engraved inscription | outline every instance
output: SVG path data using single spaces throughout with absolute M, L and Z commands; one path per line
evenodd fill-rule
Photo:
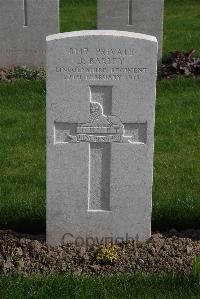
M 66 49 L 65 55 L 70 57 L 71 60 L 73 60 L 73 64 L 60 65 L 56 65 L 55 69 L 56 73 L 63 75 L 65 80 L 84 80 L 88 81 L 95 80 L 111 81 L 132 80 L 141 80 L 150 70 L 145 66 L 133 65 L 133 60 L 135 53 L 134 48 L 96 48 L 92 50 L 86 47 L 81 48 L 72 48 Z
M 66 123 L 55 122 L 55 144 L 64 143 L 82 142 L 95 143 L 113 143 L 111 142 L 120 143 L 126 143 L 120 134 L 114 134 L 117 133 L 111 130 L 113 129 L 101 128 L 101 136 L 99 133 L 98 128 L 87 128 L 85 133 L 85 127 L 80 129 L 84 132 L 77 133 L 78 124 L 74 124 Z M 130 136 L 128 143 L 132 144 L 137 143 L 146 144 L 147 132 L 147 123 L 125 123 L 124 126 L 125 136 Z

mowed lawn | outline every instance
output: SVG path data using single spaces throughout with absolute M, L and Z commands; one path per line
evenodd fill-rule
M 170 228 L 184 229 L 193 227 L 200 228 L 200 185 L 198 181 L 200 176 L 200 155 L 199 151 L 200 145 L 199 131 L 200 101 L 200 79 L 184 79 L 180 77 L 169 80 L 159 80 L 157 86 L 156 126 L 155 135 L 155 149 L 153 203 L 153 216 L 152 220 L 153 228 L 164 230 Z M 45 81 L 29 81 L 21 80 L 13 83 L 0 82 L 0 136 L 1 140 L 0 157 L 1 172 L 0 181 L 0 194 L 1 198 L 0 223 L 0 228 L 10 228 L 20 231 L 34 233 L 43 233 L 45 229 L 45 104 Z M 165 21 L 165 55 L 170 50 L 181 49 L 187 50 L 196 47 L 200 50 L 200 38 L 197 38 L 197 30 L 200 26 L 200 21 L 197 17 L 200 12 L 200 2 L 193 0 L 188 1 L 166 0 Z M 96 27 L 96 6 L 94 0 L 61 0 L 61 31 L 67 30 L 92 29 Z M 186 31 L 182 31 L 185 25 Z
M 22 80 L 14 83 L 0 83 L 0 136 L 1 140 L 0 155 L 0 165 L 1 169 L 0 182 L 0 194 L 1 198 L 0 219 L 0 227 L 29 232 L 45 232 L 45 82 L 25 81 Z
M 61 299 L 85 299 L 83 298 L 92 299 L 98 298 L 101 299 L 171 299 L 199 299 L 200 289 L 200 285 L 198 285 L 197 281 L 193 276 L 189 277 L 166 275 L 153 275 L 137 274 L 135 275 L 123 275 L 107 277 L 101 277 L 95 278 L 82 276 L 78 278 L 66 276 L 33 277 L 29 278 L 17 277 L 8 278 L 4 277 L 0 278 L 0 297 L 6 299 L 14 299 L 18 298 L 23 299 L 31 298 L 32 299 L 54 299 L 52 298 Z

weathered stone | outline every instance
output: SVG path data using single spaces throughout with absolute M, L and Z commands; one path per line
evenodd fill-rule
M 24 66 L 25 65 L 34 68 L 45 66 L 46 58 L 46 36 L 52 34 L 59 32 L 59 0 L 0 0 L 0 67 Z
M 83 31 L 55 35 L 47 37 L 47 241 L 52 244 L 67 243 L 73 243 L 80 246 L 88 246 L 100 243 L 119 242 L 135 239 L 144 240 L 150 236 L 151 228 L 151 204 L 154 133 L 157 51 L 157 43 L 156 38 L 149 36 L 127 32 L 107 31 Z
M 98 29 L 111 30 L 119 30 L 135 32 L 156 36 L 159 45 L 158 49 L 158 61 L 160 65 L 162 58 L 163 32 L 163 22 L 164 0 L 98 0 L 97 17 Z

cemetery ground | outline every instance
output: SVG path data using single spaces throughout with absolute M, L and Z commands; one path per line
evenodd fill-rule
M 136 275 L 125 275 L 116 277 L 100 277 L 96 278 L 90 277 L 81 277 L 78 279 L 74 277 L 64 276 L 36 277 L 32 277 L 28 279 L 24 277 L 1 278 L 0 283 L 0 296 L 5 299 L 28 298 L 39 298 L 43 299 L 50 298 L 70 298 L 87 298 L 92 299 L 97 298 L 101 299 L 105 298 L 116 299 L 114 298 L 146 299 L 155 298 L 178 299 L 199 298 L 200 287 L 195 282 L 194 277 L 158 275 L 134 274 Z
M 172 234 L 176 230 L 200 229 L 200 216 L 199 185 L 198 180 L 200 175 L 199 164 L 200 157 L 199 150 L 200 145 L 199 134 L 199 117 L 200 79 L 176 77 L 167 80 L 158 80 L 157 87 L 154 174 L 153 203 L 153 215 L 152 222 L 153 230 L 165 231 L 173 229 Z M 0 82 L 0 89 L 0 132 L 1 140 L 0 159 L 1 163 L 0 192 L 1 196 L 0 227 L 4 229 L 12 229 L 19 232 L 34 234 L 45 234 L 45 86 L 45 80 L 18 80 L 14 82 Z M 28 279 L 20 277 L 7 278 L 1 276 L 0 281 L 1 288 L 0 296 L 4 298 L 13 298 L 37 297 L 45 298 L 49 292 L 51 297 L 67 298 L 92 298 L 96 297 L 105 298 L 130 298 L 134 296 L 140 298 L 191 298 L 199 298 L 200 289 L 197 279 L 191 274 L 158 274 L 133 274 L 99 278 L 81 276 L 79 279 L 67 276 L 33 277 Z M 200 6 L 198 0 L 166 0 L 165 11 L 164 36 L 164 60 L 166 60 L 170 51 L 196 49 L 200 52 L 200 40 L 198 35 L 200 26 Z M 66 31 L 86 29 L 95 29 L 96 23 L 96 8 L 94 0 L 67 1 L 61 0 L 61 31 Z M 180 267 L 184 268 L 184 264 Z

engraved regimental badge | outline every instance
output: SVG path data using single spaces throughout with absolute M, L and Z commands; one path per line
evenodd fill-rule
M 76 135 L 71 135 L 68 133 L 66 133 L 64 142 L 70 142 L 68 143 L 79 142 L 88 142 L 101 143 L 105 142 L 109 143 L 111 142 L 126 143 L 132 143 L 131 138 L 133 136 L 125 136 L 125 131 L 124 126 L 119 117 L 112 115 L 104 115 L 102 106 L 96 102 L 90 102 L 90 115 L 87 123 L 81 124 L 77 126 L 76 131 Z

